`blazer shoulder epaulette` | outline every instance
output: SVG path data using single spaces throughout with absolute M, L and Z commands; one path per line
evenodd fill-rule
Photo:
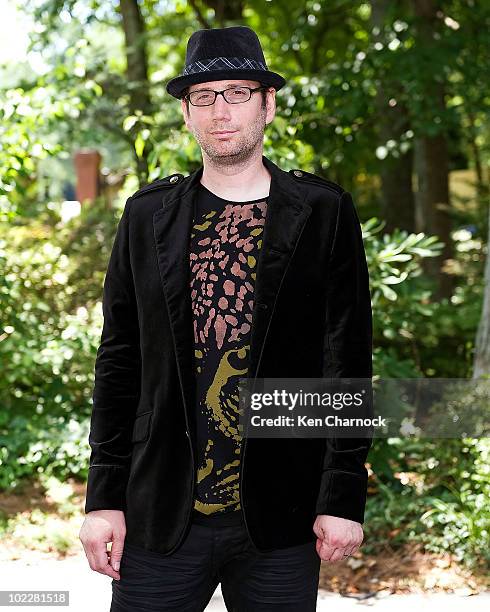
M 183 174 L 175 173 L 161 179 L 158 179 L 144 186 L 135 192 L 131 197 L 131 199 L 134 199 L 149 192 L 168 188 L 173 187 L 181 183 L 185 178 Z
M 300 182 L 306 182 L 313 183 L 320 186 L 324 187 L 338 194 L 342 194 L 345 190 L 341 186 L 334 182 L 326 179 L 320 176 L 306 171 L 302 169 L 291 169 L 289 172 L 294 178 Z

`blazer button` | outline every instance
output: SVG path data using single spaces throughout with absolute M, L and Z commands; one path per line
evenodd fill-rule
M 268 305 L 264 303 L 260 303 L 259 302 L 258 307 L 264 310 L 267 310 L 268 309 Z

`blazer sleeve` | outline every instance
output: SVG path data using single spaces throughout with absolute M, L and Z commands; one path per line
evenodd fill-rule
M 323 378 L 368 378 L 369 408 L 372 408 L 371 380 L 372 374 L 372 314 L 368 270 L 359 218 L 350 193 L 345 191 L 339 196 L 336 224 L 328 268 L 326 320 L 325 324 Z M 368 474 L 364 464 L 372 443 L 372 437 L 357 438 L 327 438 L 323 469 L 315 513 L 341 517 L 362 523 L 364 519 Z
M 126 203 L 118 225 L 105 277 L 103 289 L 103 328 L 95 362 L 95 381 L 93 391 L 93 405 L 90 425 L 89 442 L 91 450 L 85 509 L 85 513 L 99 509 L 112 509 L 125 510 L 125 496 L 132 450 L 131 435 L 140 393 L 141 355 L 139 341 L 139 327 L 135 291 L 131 269 L 129 250 L 129 230 L 131 197 Z

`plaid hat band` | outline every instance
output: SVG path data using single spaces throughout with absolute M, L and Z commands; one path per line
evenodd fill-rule
M 218 57 L 216 58 L 201 60 L 195 62 L 185 67 L 183 74 L 184 75 L 206 71 L 226 69 L 242 69 L 263 70 L 267 70 L 267 68 L 262 62 L 247 58 L 233 57 Z

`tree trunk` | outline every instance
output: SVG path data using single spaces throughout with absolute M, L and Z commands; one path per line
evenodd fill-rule
M 130 115 L 136 115 L 138 110 L 145 115 L 152 115 L 152 108 L 148 75 L 147 48 L 144 23 L 137 0 L 120 0 L 120 8 L 125 38 L 127 66 L 126 73 L 128 82 L 129 108 Z M 135 148 L 133 147 L 136 162 L 138 179 L 141 185 L 148 181 L 148 158 L 151 151 L 151 143 L 147 141 L 140 156 L 136 154 Z M 134 143 L 142 126 L 140 122 L 136 122 L 130 132 Z
M 416 220 L 417 230 L 436 235 L 445 245 L 442 252 L 438 257 L 425 259 L 422 265 L 426 273 L 434 278 L 437 284 L 435 295 L 435 299 L 450 298 L 453 288 L 453 277 L 444 271 L 444 263 L 453 256 L 449 194 L 449 154 L 446 134 L 441 130 L 434 135 L 418 134 L 416 141 L 416 163 L 418 182 L 418 188 L 416 200 Z M 437 0 L 414 0 L 414 10 L 418 19 L 417 30 L 417 43 L 421 49 L 425 49 L 429 56 L 432 49 L 436 52 L 437 40 L 434 35 L 439 23 L 437 15 L 439 8 Z M 445 85 L 434 78 L 426 87 L 426 99 L 432 105 L 434 117 L 443 117 L 445 113 Z
M 487 236 L 487 249 L 484 279 L 484 294 L 482 312 L 476 337 L 473 374 L 473 378 L 479 378 L 485 375 L 490 375 L 490 203 L 487 198 L 488 213 Z M 488 188 L 484 190 L 488 195 Z
M 404 229 L 412 233 L 415 229 L 415 207 L 412 180 L 413 162 L 413 152 L 410 150 L 396 157 L 389 155 L 381 164 L 380 174 L 381 180 L 381 216 L 386 222 L 385 231 L 391 232 L 396 228 Z M 377 122 L 379 129 L 379 145 L 384 147 L 389 140 L 399 142 L 402 136 L 410 127 L 408 114 L 406 108 L 401 104 L 399 96 L 392 96 L 396 101 L 395 106 L 390 106 L 388 97 L 386 93 L 388 83 L 384 84 L 381 82 L 376 94 Z M 372 0 L 372 25 L 382 33 L 385 24 L 390 17 L 391 0 Z M 374 39 L 384 43 L 382 35 L 374 35 Z
M 239 22 L 243 20 L 244 0 L 204 0 L 203 3 L 214 10 L 214 20 L 215 24 L 213 27 L 218 27 L 222 28 L 228 25 L 238 25 L 238 23 L 228 23 L 231 22 Z M 204 26 L 205 20 L 198 8 L 196 0 L 192 0 L 190 3 L 204 27 L 212 27 L 211 25 Z
M 421 136 L 416 140 L 416 160 L 418 183 L 418 188 L 416 202 L 416 229 L 425 233 L 437 235 L 439 239 L 445 243 L 442 253 L 437 257 L 425 259 L 422 264 L 425 272 L 437 281 L 436 299 L 451 296 L 453 284 L 453 278 L 442 270 L 446 260 L 451 258 L 453 254 L 451 238 L 451 219 L 449 213 L 449 180 L 447 143 L 444 134 L 431 137 Z

